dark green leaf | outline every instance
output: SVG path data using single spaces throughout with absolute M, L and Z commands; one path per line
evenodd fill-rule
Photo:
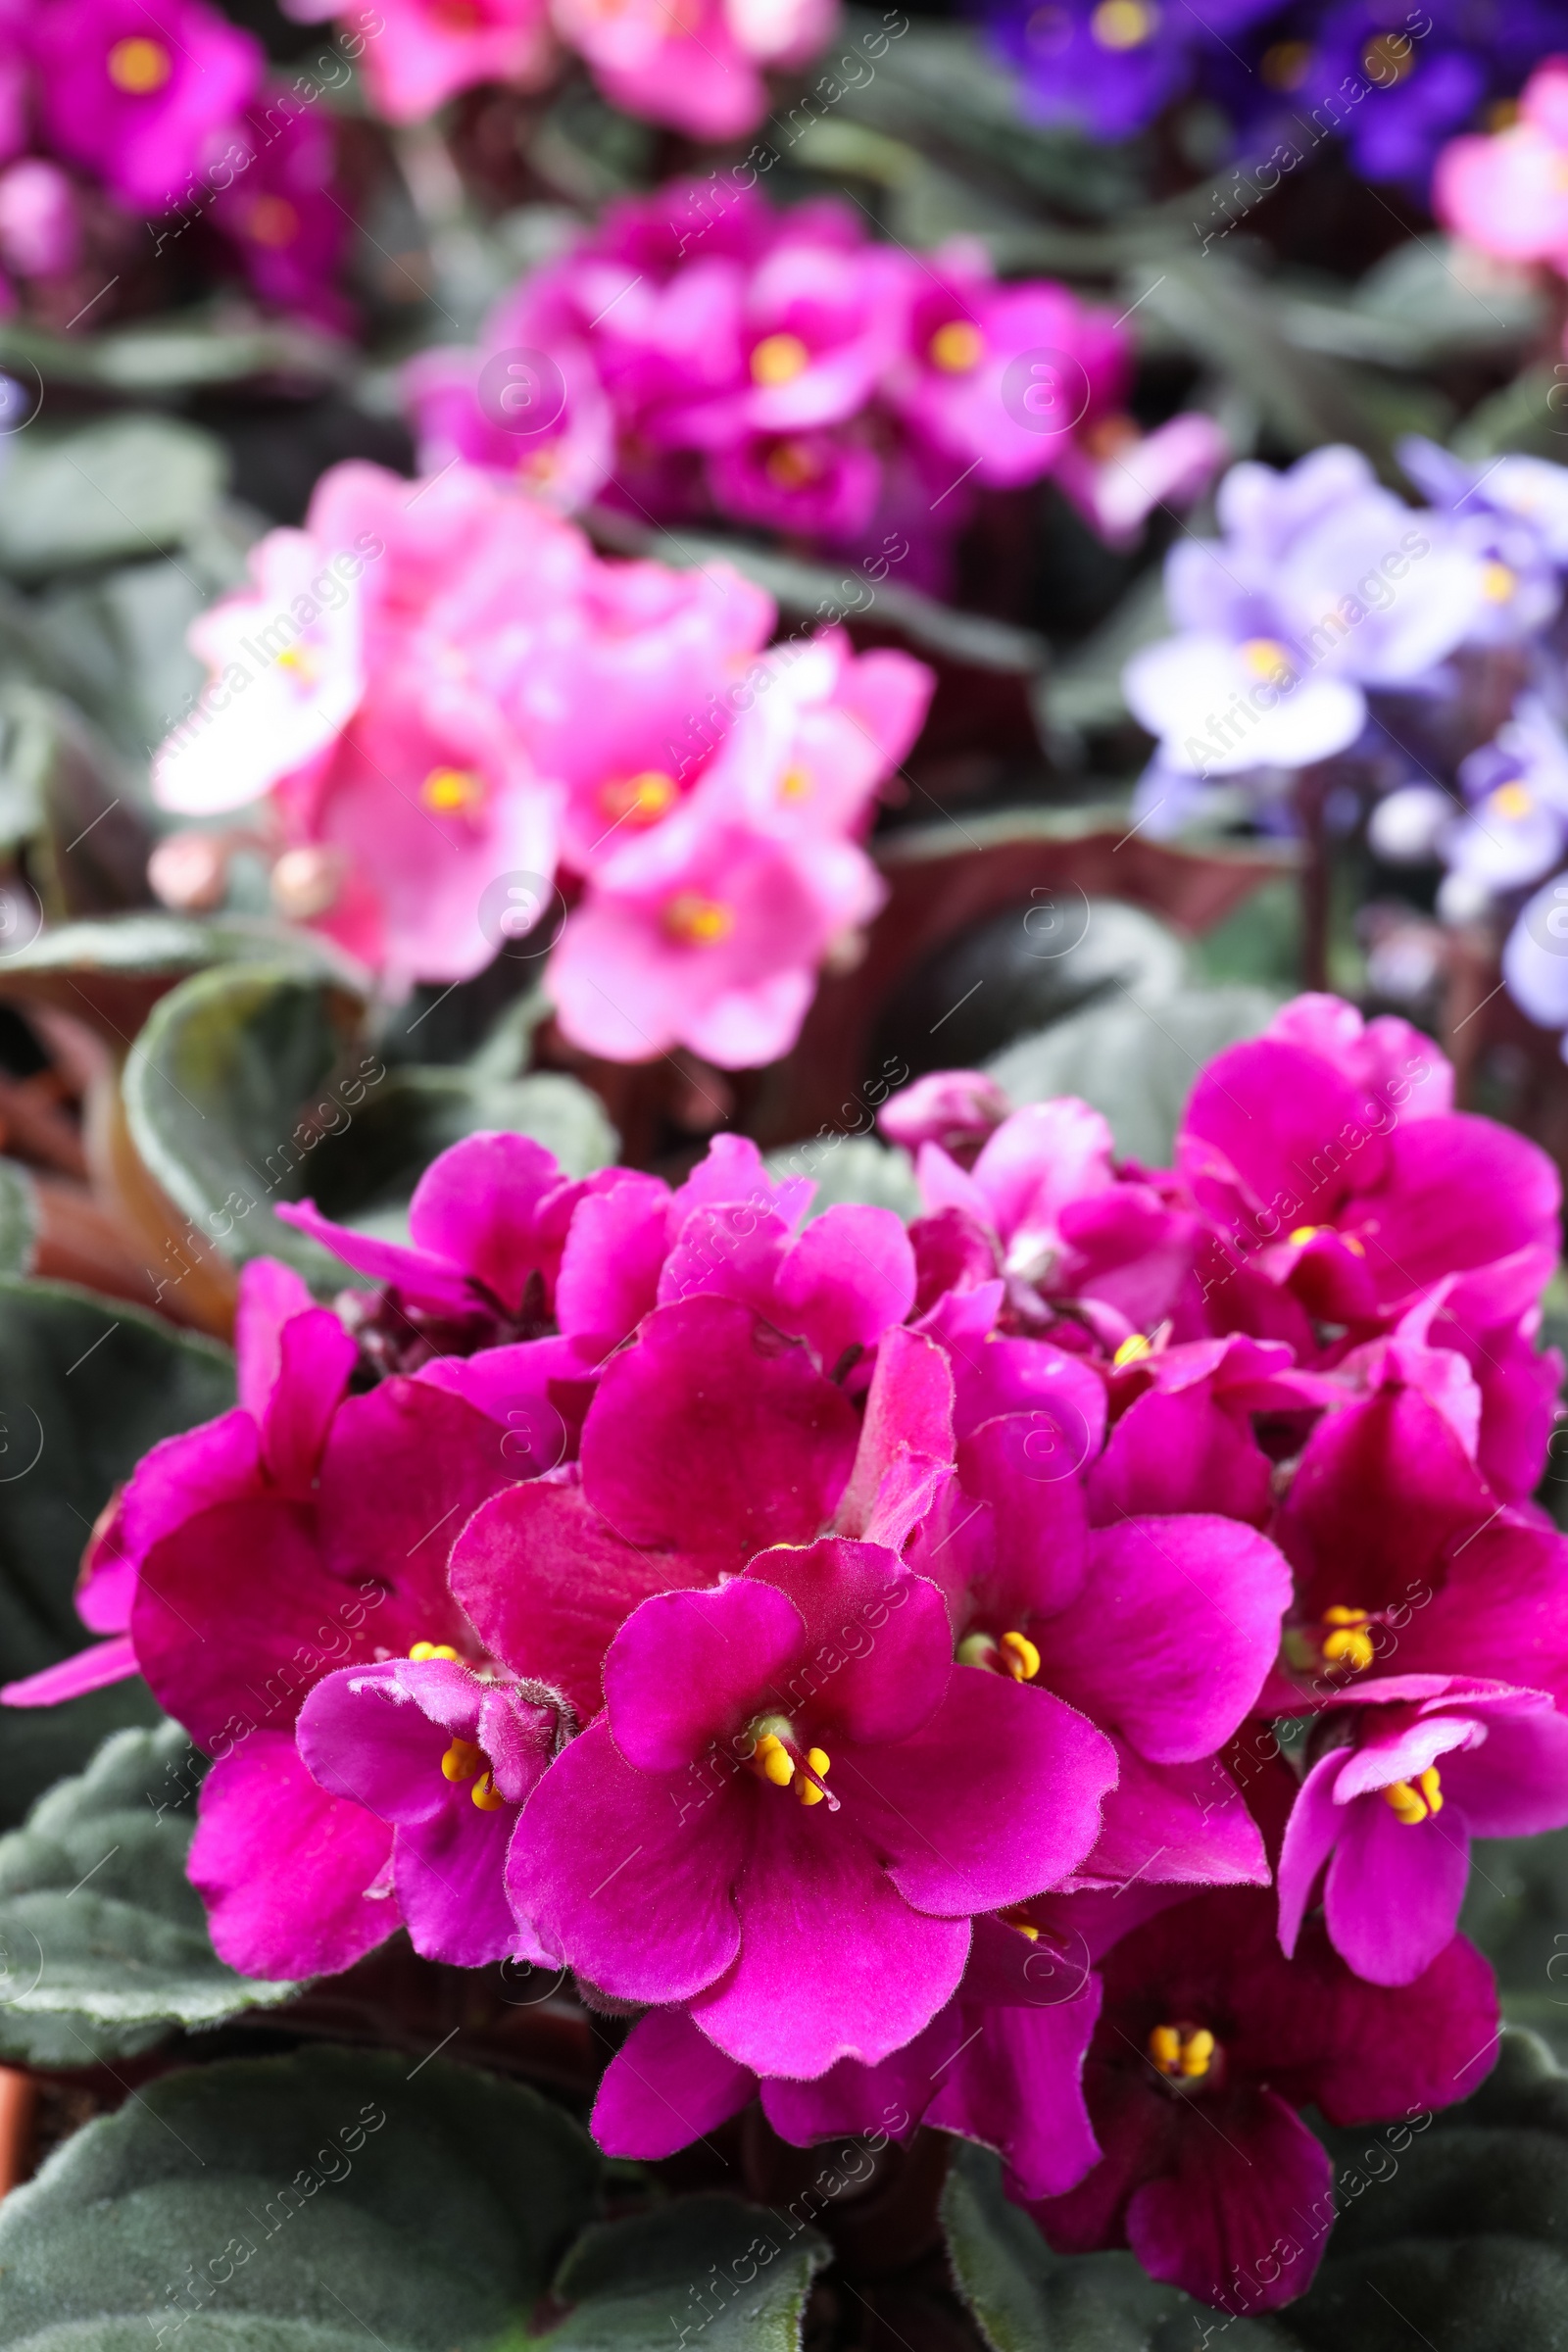
M 245 1979 L 220 1961 L 212 1947 L 201 1898 L 187 1881 L 185 1863 L 194 1824 L 193 1800 L 205 1764 L 177 1724 L 152 1731 L 127 1730 L 111 1737 L 83 1775 L 62 1781 L 35 1806 L 24 1826 L 0 1839 L 0 2056 L 36 2065 L 77 2067 L 139 2053 L 180 2026 L 206 2026 L 252 2006 L 285 2001 L 297 1987 Z
M 561 2326 L 539 2340 L 564 2352 L 668 2352 L 699 2332 L 707 2352 L 799 2352 L 803 2311 L 812 2278 L 832 2251 L 820 2234 L 776 2213 L 717 2196 L 696 2196 L 636 2219 L 591 2228 L 572 2249 L 555 2282 L 555 2298 L 574 2306 Z
M 0 501 L 0 570 L 30 580 L 98 564 L 138 560 L 176 545 L 208 516 L 222 491 L 226 466 L 220 444 L 190 425 L 163 416 L 126 415 L 66 429 L 39 424 L 15 438 L 9 458 L 4 501 Z
M 310 1197 L 338 1219 L 374 1221 L 376 1231 L 393 1233 L 419 1174 L 440 1151 L 479 1128 L 534 1135 L 575 1176 L 613 1159 L 617 1140 L 595 1097 L 574 1080 L 551 1072 L 506 1081 L 477 1068 L 387 1067 L 359 1029 L 359 1002 L 332 981 L 275 967 L 235 964 L 190 976 L 157 1004 L 126 1064 L 123 1085 L 128 1125 L 146 1166 L 170 1199 L 232 1258 L 275 1254 L 323 1287 L 336 1288 L 344 1278 L 338 1261 L 270 1214 L 274 1202 Z
M 1213 2315 L 1183 2292 L 1151 2280 L 1129 2253 L 1061 2257 L 1052 2252 L 1029 2217 L 1003 2195 L 1001 2162 L 992 2152 L 956 2142 L 941 2207 L 956 2282 L 993 2352 L 1193 2352 Z M 1229 2352 L 1286 2352 L 1295 2339 L 1276 2321 L 1231 2320 L 1221 2339 Z
M 357 1043 L 359 1004 L 348 993 L 322 979 L 274 965 L 234 964 L 195 973 L 158 1001 L 125 1065 L 123 1091 L 128 1127 L 143 1163 L 172 1201 L 232 1257 L 274 1254 L 323 1282 L 332 1263 L 323 1251 L 266 1213 L 272 1200 L 297 1199 L 310 1188 L 305 1172 L 326 1124 L 352 1118 L 380 1061 Z M 342 1100 L 344 1088 L 359 1098 L 352 1107 Z
M 809 1220 L 835 1204 L 867 1204 L 890 1208 L 906 1221 L 921 1213 L 921 1196 L 908 1152 L 882 1145 L 871 1136 L 829 1133 L 767 1154 L 768 1171 L 776 1177 L 801 1176 L 813 1180 L 817 1188 L 807 1214 Z
M 63 1285 L 29 1282 L 0 1274 L 0 1675 L 11 1680 L 36 1672 L 81 1647 L 88 1637 L 71 1603 L 76 1570 L 95 1516 L 153 1443 L 224 1410 L 234 1401 L 231 1360 L 225 1350 L 118 1301 L 110 1302 Z M 142 1685 L 132 1682 L 59 1708 L 0 1711 L 0 1825 L 10 1826 L 62 1774 L 79 1768 L 107 1731 L 157 1714 Z
M 481 2352 L 518 2340 L 563 2246 L 590 2215 L 599 2163 L 581 2129 L 531 2091 L 478 2075 L 439 2057 L 424 2061 L 319 2046 L 283 2058 L 222 2063 L 168 2076 L 72 2139 L 0 2211 L 0 2344 L 40 2352 L 147 2352 L 161 2342 L 251 2352 L 348 2352 L 376 2342 L 387 2352 Z

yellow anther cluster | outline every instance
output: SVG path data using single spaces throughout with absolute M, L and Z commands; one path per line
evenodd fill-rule
M 788 332 L 776 332 L 760 341 L 751 354 L 751 371 L 754 382 L 762 387 L 778 386 L 792 381 L 808 368 L 810 357 L 808 347 L 800 337 Z
M 1119 1368 L 1152 1354 L 1152 1344 L 1148 1337 L 1141 1333 L 1134 1333 L 1120 1343 L 1113 1355 L 1113 1368 Z
M 445 814 L 469 813 L 477 809 L 484 801 L 484 786 L 482 780 L 470 771 L 445 766 L 432 769 L 423 780 L 419 792 L 421 803 L 433 812 Z
M 1160 11 L 1149 0 L 1102 0 L 1090 19 L 1091 34 L 1098 44 L 1114 52 L 1126 51 L 1144 45 L 1158 27 Z
M 1531 815 L 1536 808 L 1535 798 L 1527 788 L 1518 782 L 1511 782 L 1495 789 L 1489 797 L 1488 806 L 1490 812 L 1504 820 L 1519 821 Z
M 1374 1663 L 1376 1651 L 1367 1611 L 1336 1604 L 1324 1611 L 1322 1623 L 1330 1629 L 1322 1643 L 1323 1658 L 1329 1665 L 1345 1665 L 1356 1672 L 1363 1672 Z
M 483 1751 L 476 1743 L 455 1736 L 441 1759 L 441 1770 L 447 1781 L 464 1782 L 473 1778 L 480 1769 L 483 1761 Z
M 412 1645 L 409 1655 L 412 1662 L 423 1662 L 434 1659 L 456 1661 L 460 1658 L 457 1649 L 449 1644 L 420 1641 Z
M 1022 1632 L 1008 1631 L 1002 1636 L 999 1647 L 1005 1668 L 1017 1681 L 1032 1681 L 1038 1676 L 1041 1664 L 1041 1655 L 1037 1646 Z
M 1487 601 L 1500 604 L 1510 601 L 1518 584 L 1517 573 L 1503 562 L 1493 560 L 1483 566 L 1481 580 L 1483 594 Z
M 832 1762 L 826 1751 L 814 1746 L 807 1751 L 806 1769 L 801 1769 L 782 1739 L 774 1732 L 764 1732 L 757 1740 L 752 1761 L 772 1786 L 782 1788 L 793 1788 L 800 1801 L 808 1806 L 822 1802 L 825 1791 L 816 1784 L 826 1778 Z
M 1215 2035 L 1206 2028 L 1188 2028 L 1167 2024 L 1152 2028 L 1148 2040 L 1149 2054 L 1159 2071 L 1169 2079 L 1200 2080 L 1208 2073 L 1216 2048 Z
M 644 771 L 630 777 L 610 782 L 601 790 L 601 803 L 607 813 L 618 821 L 624 820 L 635 826 L 651 824 L 663 817 L 679 795 L 675 779 L 665 771 Z
M 1438 1766 L 1434 1765 L 1423 1771 L 1414 1783 L 1399 1781 L 1384 1788 L 1382 1794 L 1403 1826 L 1415 1826 L 1441 1811 L 1444 1802 Z
M 730 906 L 693 892 L 678 893 L 665 906 L 662 915 L 663 927 L 668 935 L 683 944 L 700 947 L 713 946 L 725 939 L 734 928 L 734 915 Z
M 956 319 L 947 322 L 934 332 L 928 345 L 929 355 L 934 366 L 945 372 L 969 373 L 979 365 L 985 350 L 984 338 L 979 328 L 969 320 Z
M 461 1784 L 471 1781 L 470 1796 L 474 1806 L 483 1811 L 493 1811 L 503 1806 L 506 1801 L 495 1788 L 493 1774 L 483 1750 L 478 1744 L 456 1735 L 441 1759 L 441 1772 L 449 1782 Z
M 130 35 L 116 41 L 108 53 L 107 70 L 113 85 L 127 95 L 151 95 L 168 83 L 172 72 L 172 61 L 169 51 L 162 43 L 146 36 Z
M 1287 648 L 1276 639 L 1255 638 L 1244 641 L 1239 650 L 1242 662 L 1254 675 L 1263 680 L 1273 679 L 1281 670 L 1289 671 L 1291 664 Z

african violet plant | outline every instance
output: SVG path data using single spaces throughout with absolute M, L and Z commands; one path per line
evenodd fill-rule
M 572 1181 L 526 1137 L 477 1134 L 436 1159 L 416 1190 L 407 1244 L 334 1225 L 308 1202 L 280 1211 L 358 1276 L 330 1307 L 267 1258 L 241 1276 L 236 1407 L 148 1452 L 93 1530 L 76 1605 L 98 1642 L 5 1691 L 17 1708 L 73 1700 L 135 1674 L 209 1758 L 188 1863 L 221 1963 L 264 1985 L 348 1971 L 401 1929 L 429 1961 L 566 1973 L 617 2039 L 591 2119 L 608 2155 L 657 2161 L 710 2135 L 754 2099 L 786 2143 L 938 2130 L 1000 2151 L 1007 2193 L 1058 2253 L 1130 2246 L 1151 2276 L 1234 2315 L 1274 2310 L 1309 2288 L 1333 2219 L 1334 2159 L 1298 2110 L 1343 2127 L 1397 2123 L 1461 2101 L 1493 2062 L 1499 2017 L 1491 1968 L 1456 1929 L 1472 1841 L 1568 1826 L 1564 1540 L 1535 1506 L 1561 1362 L 1539 1348 L 1540 1296 L 1559 1250 L 1556 1173 L 1525 1139 L 1452 1108 L 1448 1064 L 1419 1032 L 1307 996 L 1200 1073 L 1167 1171 L 1118 1159 L 1103 1118 L 1068 1098 L 1009 1111 L 978 1075 L 930 1078 L 887 1102 L 883 1125 L 917 1152 L 922 1213 L 810 1203 L 811 1187 L 722 1137 L 680 1187 L 620 1167 Z

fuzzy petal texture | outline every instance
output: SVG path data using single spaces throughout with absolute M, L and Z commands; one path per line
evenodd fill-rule
M 203 1785 L 188 1867 L 190 1878 L 206 1902 L 215 1949 L 227 1964 L 253 1977 L 289 1980 L 341 1972 L 385 1939 L 401 1922 L 391 1891 L 369 1892 L 381 1881 L 392 1852 L 392 1829 L 355 1802 L 329 1794 L 313 1780 L 289 1736 L 262 1729 L 216 1762 Z

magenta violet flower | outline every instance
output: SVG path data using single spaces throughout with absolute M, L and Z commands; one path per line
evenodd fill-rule
M 1120 1940 L 1101 1961 L 1105 1996 L 1085 2075 L 1090 2117 L 1104 2156 L 1076 2189 L 1030 2207 L 1049 2242 L 1061 2253 L 1129 2244 L 1150 2274 L 1232 2313 L 1274 2309 L 1304 2291 L 1317 2268 L 1334 2216 L 1332 2158 L 1295 2111 L 1313 2104 L 1334 2124 L 1353 2124 L 1451 2104 L 1474 2087 L 1492 2059 L 1498 2014 L 1490 1967 L 1464 1939 L 1455 1937 L 1412 1984 L 1392 1990 L 1357 1980 L 1312 1927 L 1290 1961 L 1275 1941 L 1272 1895 L 1260 1888 L 1208 1892 L 1162 1912 Z
M 1291 1812 L 1278 1867 L 1281 1943 L 1288 1954 L 1295 1950 L 1320 1873 L 1327 1863 L 1322 1898 L 1327 1936 L 1357 1975 L 1380 1984 L 1407 1984 L 1436 1959 L 1454 1933 L 1467 1881 L 1471 1836 L 1527 1836 L 1568 1825 L 1568 1724 L 1545 1693 L 1464 1677 L 1416 1673 L 1373 1679 L 1345 1690 L 1314 1725 L 1315 1757 Z
M 1014 1903 L 1065 1877 L 1089 1849 L 1115 1768 L 1109 1741 L 1052 1695 L 955 1667 L 943 1597 L 882 1546 L 829 1538 L 808 1547 L 774 1549 L 711 1590 L 654 1594 L 617 1633 L 605 1661 L 606 1711 L 557 1759 L 524 1811 L 508 1862 L 513 1898 L 543 1943 L 617 1999 L 691 2003 L 705 2032 L 730 2055 L 761 2072 L 815 2076 L 846 2055 L 874 2064 L 922 2029 L 956 1989 L 971 1946 L 970 1915 Z M 858 1627 L 859 1655 L 831 1647 Z
M 333 1672 L 313 1688 L 301 1710 L 297 1734 L 300 1756 L 318 1786 L 394 1825 L 391 1885 L 416 1949 L 432 1958 L 470 1968 L 510 1956 L 543 1959 L 519 1930 L 507 1899 L 502 1864 L 506 1844 L 524 1801 L 576 1723 L 552 1692 L 466 1665 L 447 1645 L 419 1643 L 415 1655 Z

